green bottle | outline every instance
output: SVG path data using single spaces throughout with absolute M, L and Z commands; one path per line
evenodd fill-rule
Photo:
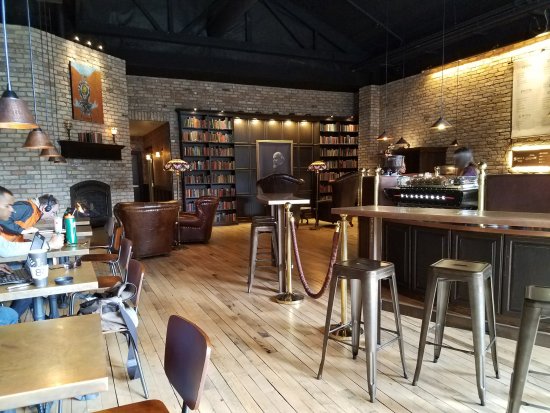
M 71 214 L 66 214 L 64 218 L 64 222 L 66 234 L 65 233 L 67 245 L 68 244 L 72 244 L 71 245 L 77 244 L 78 239 L 77 241 L 76 222 L 75 217 Z

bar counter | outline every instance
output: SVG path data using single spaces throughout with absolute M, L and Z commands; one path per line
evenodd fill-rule
M 387 260 L 395 263 L 399 292 L 411 303 L 407 312 L 405 303 L 404 313 L 418 316 L 426 285 L 426 276 L 431 264 L 442 258 L 449 258 L 492 263 L 495 301 L 499 334 L 510 337 L 516 334 L 514 326 L 518 325 L 522 307 L 525 287 L 530 284 L 550 285 L 550 213 L 489 211 L 383 206 L 370 206 L 333 208 L 332 213 L 359 217 L 359 256 Z M 451 292 L 451 307 L 464 315 L 469 315 L 468 292 L 466 287 L 458 285 Z M 469 327 L 469 320 L 456 319 L 455 325 Z M 542 341 L 550 345 L 550 335 Z M 374 224 L 372 240 L 370 226 Z M 548 324 L 541 329 L 550 331 Z

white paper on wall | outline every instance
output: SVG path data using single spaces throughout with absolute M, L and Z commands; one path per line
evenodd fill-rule
M 550 135 L 550 52 L 536 52 L 524 59 L 514 61 L 513 84 L 512 113 L 512 138 L 546 135 Z

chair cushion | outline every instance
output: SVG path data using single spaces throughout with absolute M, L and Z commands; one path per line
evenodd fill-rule
M 180 212 L 178 221 L 181 226 L 192 227 L 199 227 L 202 225 L 203 221 L 199 218 L 197 214 L 189 213 L 181 213 Z
M 114 261 L 118 259 L 118 254 L 87 254 L 82 256 L 80 260 L 83 262 L 105 262 Z
M 96 413 L 170 413 L 164 404 L 164 403 L 158 400 L 147 400 L 143 401 L 121 406 L 99 411 Z

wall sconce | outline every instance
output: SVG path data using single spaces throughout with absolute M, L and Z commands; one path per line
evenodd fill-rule
M 155 157 L 158 158 L 162 157 L 161 156 L 161 152 L 160 151 L 156 151 L 155 153 Z
M 111 130 L 112 137 L 113 139 L 113 143 L 116 144 L 116 136 L 118 133 L 118 129 L 116 127 L 112 127 Z
M 151 154 L 146 154 L 145 158 L 146 158 L 147 161 L 151 161 L 152 159 L 152 158 Z
M 69 142 L 71 139 L 71 132 L 70 134 L 72 127 L 72 122 L 68 120 L 67 120 L 63 123 L 67 133 Z

